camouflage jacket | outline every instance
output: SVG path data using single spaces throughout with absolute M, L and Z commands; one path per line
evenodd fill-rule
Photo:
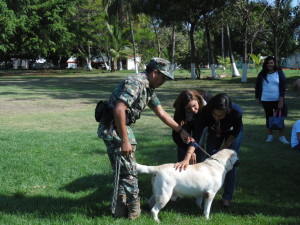
M 126 103 L 130 111 L 134 116 L 136 120 L 140 118 L 141 113 L 147 105 L 152 109 L 156 107 L 161 104 L 155 93 L 153 89 L 149 87 L 149 82 L 145 73 L 139 73 L 128 76 L 124 79 L 117 85 L 112 94 L 109 100 L 108 104 L 110 108 L 114 108 L 115 104 L 120 100 Z M 109 141 L 122 141 L 118 136 L 116 128 L 113 121 L 111 125 L 107 127 L 107 126 L 100 122 L 98 130 L 98 136 L 103 139 Z M 136 140 L 132 130 L 128 125 L 127 130 L 129 140 L 131 144 L 136 144 Z

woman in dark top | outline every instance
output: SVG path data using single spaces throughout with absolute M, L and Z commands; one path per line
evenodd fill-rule
M 258 103 L 262 105 L 265 112 L 266 121 L 266 125 L 268 134 L 266 142 L 272 142 L 274 138 L 273 137 L 273 130 L 269 126 L 269 117 L 272 117 L 274 112 L 278 109 L 282 109 L 282 115 L 286 116 L 287 113 L 284 107 L 284 101 L 286 85 L 286 78 L 282 70 L 279 70 L 276 64 L 275 58 L 269 55 L 265 60 L 262 67 L 262 71 L 258 75 L 256 80 L 255 91 L 255 97 Z M 279 141 L 285 144 L 289 144 L 284 135 L 284 128 L 279 131 Z
M 201 110 L 206 103 L 202 97 L 200 93 L 194 90 L 183 90 L 179 95 L 172 106 L 175 108 L 174 116 L 174 120 L 187 132 L 191 134 L 194 129 L 195 120 L 199 117 Z M 186 154 L 187 149 L 189 146 L 189 144 L 183 142 L 180 136 L 180 132 L 173 132 L 172 135 L 173 139 L 177 146 L 178 162 L 182 161 Z M 192 163 L 200 162 L 200 156 L 201 152 L 198 149 L 193 155 L 191 159 Z
M 195 143 L 199 141 L 205 127 L 208 127 L 208 134 L 206 142 L 206 152 L 211 155 L 217 150 L 225 149 L 226 148 L 235 150 L 238 154 L 243 135 L 242 110 L 237 104 L 231 102 L 231 99 L 225 94 L 221 93 L 211 98 L 207 104 L 202 110 L 194 125 L 193 136 Z M 224 183 L 223 205 L 228 207 L 232 198 L 235 184 L 235 176 L 236 178 L 235 167 L 231 171 L 227 172 Z M 198 147 L 192 143 L 187 150 L 184 160 L 174 165 L 178 169 L 186 169 L 189 164 L 191 155 Z

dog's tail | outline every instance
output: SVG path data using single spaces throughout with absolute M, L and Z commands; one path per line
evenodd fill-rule
M 150 166 L 142 165 L 137 163 L 137 172 L 139 173 L 154 174 L 158 171 L 158 167 L 160 166 Z

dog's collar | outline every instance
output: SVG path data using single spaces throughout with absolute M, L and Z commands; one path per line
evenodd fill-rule
M 214 158 L 203 149 L 200 145 L 195 142 L 193 142 L 192 145 L 193 147 L 198 148 L 203 152 L 210 158 L 208 159 L 211 159 L 216 161 L 225 168 L 226 172 L 229 172 L 227 171 L 232 170 L 227 168 L 226 169 L 226 165 L 224 165 L 218 160 Z M 229 160 L 232 166 L 233 169 L 234 165 L 231 161 L 229 158 Z
M 227 173 L 230 169 L 227 168 L 226 165 L 222 164 L 218 159 L 214 158 L 211 156 L 210 159 L 213 160 L 217 161 L 217 162 L 225 168 L 225 169 Z M 232 164 L 231 160 L 229 158 L 230 163 Z

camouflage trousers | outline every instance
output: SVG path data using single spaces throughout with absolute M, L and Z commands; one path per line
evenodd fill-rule
M 140 200 L 139 199 L 138 193 L 139 194 L 137 174 L 136 166 L 136 162 L 134 154 L 135 148 L 136 150 L 136 145 L 132 145 L 133 149 L 133 151 L 132 156 L 125 156 L 121 155 L 120 160 L 120 173 L 119 178 L 118 195 L 126 194 L 126 203 L 128 204 L 133 203 Z M 107 148 L 107 152 L 113 171 L 115 177 L 116 167 L 116 159 L 117 155 L 121 152 L 121 142 L 107 141 L 103 140 Z

